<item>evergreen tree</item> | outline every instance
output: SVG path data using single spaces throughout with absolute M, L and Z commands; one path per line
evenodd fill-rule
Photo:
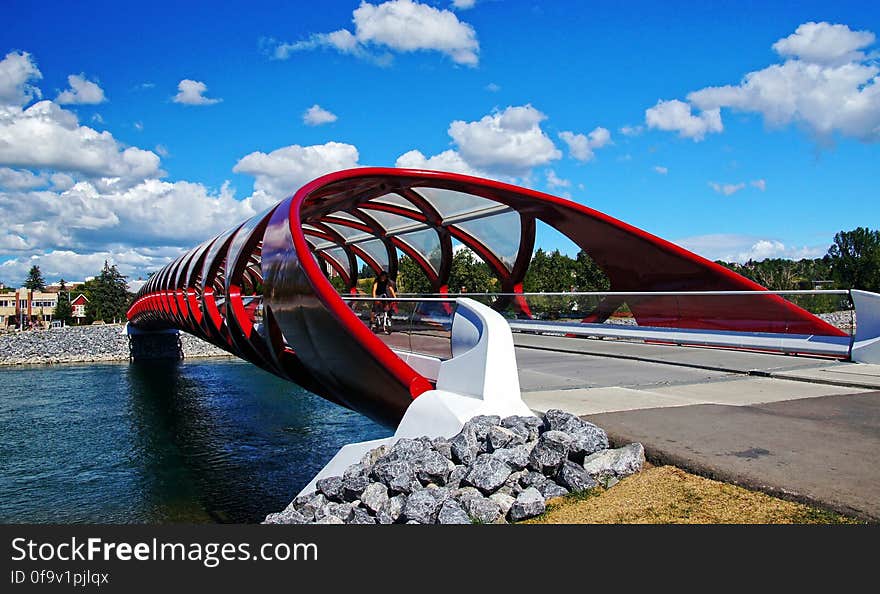
M 35 291 L 41 291 L 45 290 L 45 282 L 40 269 L 39 265 L 33 265 L 28 274 L 27 280 L 25 281 L 24 286 L 29 289 Z
M 60 321 L 65 325 L 69 325 L 73 320 L 73 314 L 72 307 L 70 303 L 70 297 L 69 293 L 63 292 L 59 292 L 58 297 L 58 301 L 54 313 L 54 319 Z
M 453 257 L 448 285 L 450 293 L 458 293 L 464 287 L 467 292 L 492 292 L 496 290 L 497 282 L 488 265 L 474 254 L 470 249 L 459 249 Z
M 84 288 L 89 301 L 86 307 L 86 315 L 87 321 L 117 322 L 125 319 L 125 315 L 129 305 L 130 298 L 127 288 L 126 277 L 121 274 L 115 265 L 110 266 L 106 260 L 100 275 L 91 281 L 87 282 Z

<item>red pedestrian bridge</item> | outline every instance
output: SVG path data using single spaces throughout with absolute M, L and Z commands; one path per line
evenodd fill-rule
M 407 411 L 420 410 L 421 420 L 411 431 L 450 432 L 475 413 L 530 414 L 520 399 L 511 331 L 574 337 L 600 337 L 816 355 L 857 360 L 880 360 L 880 302 L 877 295 L 854 291 L 776 293 L 676 245 L 581 204 L 525 188 L 453 173 L 385 168 L 362 168 L 335 172 L 310 182 L 282 202 L 210 239 L 163 267 L 142 287 L 128 313 L 132 334 L 184 330 L 327 399 L 395 427 Z M 522 290 L 539 229 L 560 234 L 586 253 L 607 278 L 611 288 L 603 293 L 528 294 Z M 403 296 L 396 299 L 391 336 L 376 335 L 367 324 L 374 299 L 356 294 L 360 269 L 383 270 L 396 279 L 401 256 L 408 256 L 422 269 L 432 288 L 432 296 Z M 453 294 L 460 287 L 448 287 L 454 251 L 467 247 L 486 263 L 498 282 L 492 295 Z M 801 307 L 806 299 L 859 308 L 858 335 L 832 325 Z

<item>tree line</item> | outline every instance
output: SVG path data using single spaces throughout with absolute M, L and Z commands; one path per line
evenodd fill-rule
M 880 292 L 880 231 L 860 227 L 850 231 L 841 231 L 835 235 L 833 244 L 825 255 L 819 258 L 794 260 L 779 258 L 769 258 L 759 261 L 751 260 L 742 264 L 720 260 L 716 262 L 772 290 L 788 290 L 822 288 L 849 288 Z M 609 279 L 583 249 L 573 258 L 557 250 L 549 251 L 538 249 L 533 256 L 523 284 L 524 292 L 597 292 L 611 289 Z M 460 249 L 454 253 L 448 285 L 450 292 L 500 292 L 500 283 L 487 264 L 468 249 Z M 433 289 L 429 280 L 419 265 L 411 258 L 404 256 L 399 261 L 397 283 L 400 293 L 431 293 Z M 372 271 L 365 267 L 358 285 L 364 292 L 369 293 L 373 275 Z M 338 289 L 342 289 L 339 277 L 333 279 Z
M 120 273 L 116 265 L 111 265 L 105 260 L 102 271 L 95 277 L 75 287 L 68 287 L 64 279 L 60 280 L 60 290 L 53 318 L 67 324 L 74 323 L 74 318 L 71 303 L 80 293 L 87 298 L 84 323 L 90 324 L 96 321 L 103 321 L 108 323 L 124 321 L 133 296 L 129 291 L 125 276 Z M 39 265 L 33 265 L 29 272 L 24 287 L 34 291 L 45 291 L 46 285 Z

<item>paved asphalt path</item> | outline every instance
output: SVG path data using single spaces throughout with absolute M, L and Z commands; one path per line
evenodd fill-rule
M 876 461 L 880 446 L 880 389 L 880 366 L 847 364 L 820 359 L 706 349 L 517 335 L 517 359 L 524 399 L 536 411 L 561 407 L 604 427 L 615 445 L 638 441 L 645 445 L 649 459 L 657 463 L 669 463 L 711 477 L 880 522 L 880 465 Z

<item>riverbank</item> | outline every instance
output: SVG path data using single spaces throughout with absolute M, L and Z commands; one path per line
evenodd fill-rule
M 95 362 L 129 361 L 128 337 L 125 333 L 124 325 L 71 326 L 39 331 L 11 332 L 0 336 L 0 366 Z M 180 337 L 185 358 L 230 357 L 229 353 L 192 335 L 181 332 Z

